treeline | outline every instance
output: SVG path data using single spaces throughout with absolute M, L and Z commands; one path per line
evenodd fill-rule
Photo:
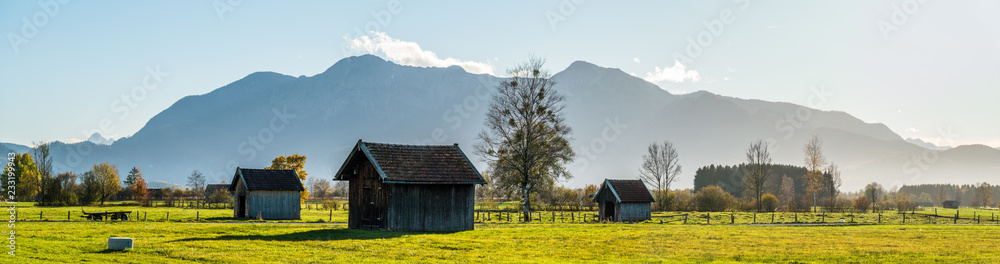
M 956 201 L 962 206 L 977 207 L 1000 206 L 992 203 L 993 197 L 1000 197 L 1000 186 L 995 186 L 983 183 L 973 185 L 932 184 L 912 185 L 903 185 L 898 191 L 916 195 L 921 205 L 928 205 L 941 206 L 944 201 Z
M 777 198 L 779 207 L 789 211 L 806 210 L 810 207 L 809 201 L 813 196 L 805 197 L 808 193 L 807 177 L 808 169 L 804 167 L 780 164 L 771 164 L 770 169 L 771 177 L 766 178 L 765 189 L 772 190 L 771 194 Z M 696 193 L 709 186 L 716 186 L 737 198 L 753 199 L 753 194 L 745 193 L 748 188 L 744 177 L 748 168 L 746 164 L 730 166 L 713 165 L 697 168 L 694 179 L 694 189 L 689 192 Z M 832 193 L 838 192 L 834 175 L 830 170 L 822 171 L 822 182 L 821 189 L 816 194 L 816 198 L 824 203 L 829 203 L 829 199 Z

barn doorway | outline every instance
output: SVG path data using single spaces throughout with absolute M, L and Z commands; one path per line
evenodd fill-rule
M 362 191 L 361 201 L 363 205 L 361 214 L 362 218 L 361 224 L 363 229 L 380 229 L 379 209 L 377 202 L 377 192 L 370 187 L 365 186 Z
M 615 211 L 615 204 L 612 202 L 606 202 L 604 208 L 604 215 L 603 217 L 605 220 L 614 221 Z
M 247 196 L 243 195 L 242 196 L 238 196 L 237 207 L 237 217 L 246 217 L 246 197 Z

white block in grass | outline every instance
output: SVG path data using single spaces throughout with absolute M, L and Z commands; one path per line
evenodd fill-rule
M 118 250 L 133 249 L 133 238 L 117 237 L 110 237 L 108 240 L 108 250 Z

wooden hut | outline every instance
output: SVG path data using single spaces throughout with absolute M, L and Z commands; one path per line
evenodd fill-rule
M 234 196 L 234 217 L 241 218 L 259 218 L 267 220 L 294 219 L 300 219 L 300 201 L 301 193 L 304 189 L 301 182 L 294 170 L 272 170 L 237 168 L 232 182 L 229 186 L 229 190 Z
M 335 176 L 335 180 L 345 180 L 349 182 L 349 208 L 348 227 L 354 229 L 370 229 L 408 231 L 457 231 L 474 229 L 475 184 L 485 184 L 485 180 L 457 145 L 401 145 L 364 142 L 359 140 Z
M 594 196 L 594 200 L 598 205 L 598 213 L 601 220 L 612 221 L 642 221 L 651 219 L 651 203 L 656 201 L 641 180 L 632 180 L 606 179 L 599 188 L 597 192 Z
M 943 208 L 954 209 L 958 209 L 960 205 L 958 201 L 951 200 L 947 200 L 942 203 Z

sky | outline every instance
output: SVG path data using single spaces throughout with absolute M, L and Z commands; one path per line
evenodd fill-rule
M 0 141 L 29 145 L 38 141 L 81 141 L 96 131 L 116 139 L 136 133 L 148 120 L 184 96 L 204 94 L 257 71 L 271 71 L 293 76 L 319 74 L 344 57 L 371 53 L 400 64 L 429 67 L 460 66 L 470 72 L 505 76 L 505 69 L 532 56 L 545 58 L 554 73 L 579 60 L 619 69 L 656 84 L 671 93 L 680 94 L 703 90 L 728 96 L 794 103 L 824 110 L 844 111 L 867 122 L 882 123 L 904 138 L 919 138 L 939 145 L 982 144 L 1000 148 L 1000 124 L 995 117 L 1000 111 L 1000 18 L 1000 3 L 993 1 L 926 1 L 922 0 L 874 1 L 501 1 L 279 1 L 73 1 L 0 1 L 0 31 L 7 39 L 0 46 L 0 114 L 5 123 L 0 129 Z M 820 93 L 823 100 L 810 100 Z

